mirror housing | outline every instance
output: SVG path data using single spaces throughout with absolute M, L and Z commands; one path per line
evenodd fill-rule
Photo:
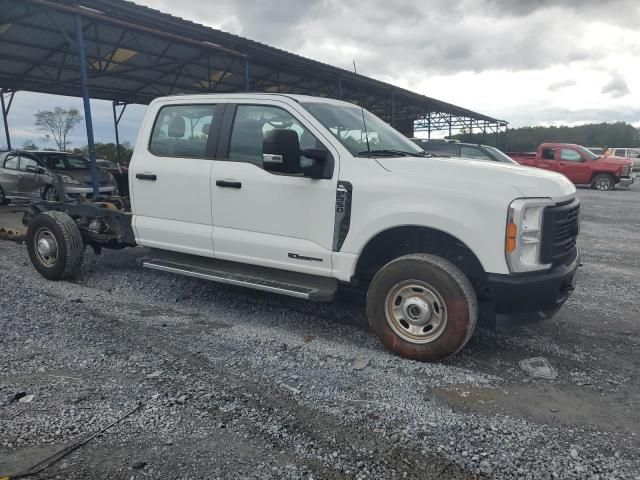
M 274 129 L 269 131 L 263 141 L 263 166 L 265 170 L 281 173 L 293 174 L 302 173 L 300 158 L 301 153 L 298 135 L 295 131 L 287 129 Z
M 37 166 L 36 173 L 39 174 L 47 174 L 47 170 L 44 168 L 39 166 L 38 168 Z
M 38 169 L 36 166 L 31 165 L 27 165 L 26 167 L 26 171 L 33 173 L 37 173 Z
M 303 171 L 305 176 L 316 179 L 324 179 L 331 178 L 331 174 L 326 172 L 326 166 L 329 155 L 328 151 L 324 149 L 311 148 L 302 150 L 302 155 L 307 158 L 313 160 L 311 165 L 303 167 Z

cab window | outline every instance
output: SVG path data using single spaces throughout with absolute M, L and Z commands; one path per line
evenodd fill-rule
M 614 151 L 614 155 L 616 156 L 625 157 L 625 150 L 623 149 L 617 149 Z
M 307 128 L 302 125 L 299 121 L 286 111 L 278 107 L 262 105 L 238 105 L 235 115 L 229 148 L 228 156 L 229 160 L 252 163 L 262 168 L 263 162 L 263 141 L 267 133 L 274 129 L 280 129 L 293 130 L 298 136 L 301 150 L 310 149 L 326 149 Z M 311 165 L 313 161 L 302 155 L 300 160 L 303 167 Z
M 544 160 L 551 161 L 555 160 L 555 149 L 551 148 L 543 148 L 542 150 L 541 159 Z
M 561 151 L 560 155 L 560 159 L 564 161 L 575 162 L 581 162 L 582 160 L 582 156 L 577 152 L 575 150 L 562 148 Z
M 208 104 L 206 105 L 179 105 L 162 107 L 158 113 L 153 129 L 148 151 L 157 156 L 172 157 L 207 158 L 207 149 L 208 137 L 213 125 L 216 105 Z

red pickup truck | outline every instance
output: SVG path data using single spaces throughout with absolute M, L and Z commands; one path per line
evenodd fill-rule
M 631 161 L 613 156 L 599 156 L 582 146 L 574 144 L 560 143 L 544 143 L 538 147 L 536 153 L 508 153 L 514 160 L 523 165 L 546 169 L 564 174 L 575 184 L 585 184 L 596 190 L 608 190 L 613 189 L 615 185 L 628 186 L 632 184 L 634 179 L 631 175 Z

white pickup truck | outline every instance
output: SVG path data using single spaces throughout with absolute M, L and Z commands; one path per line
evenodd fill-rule
M 117 209 L 117 198 L 72 203 L 36 202 L 24 222 L 28 225 L 27 248 L 34 266 L 44 277 L 55 280 L 73 276 L 79 270 L 85 245 L 100 249 L 142 246 L 149 249 L 143 267 L 319 301 L 331 301 L 341 283 L 367 288 L 366 310 L 372 328 L 389 350 L 416 360 L 439 361 L 463 349 L 476 326 L 479 304 L 490 304 L 497 313 L 556 311 L 571 293 L 579 260 L 575 242 L 579 231 L 579 204 L 573 184 L 560 174 L 508 164 L 431 156 L 367 110 L 341 101 L 306 96 L 247 93 L 165 97 L 152 101 L 142 124 L 130 166 L 130 209 Z

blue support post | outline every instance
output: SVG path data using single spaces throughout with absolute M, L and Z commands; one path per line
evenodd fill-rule
M 250 71 L 249 60 L 247 57 L 245 60 L 245 91 L 248 92 L 250 91 Z
M 0 97 L 4 127 L 6 139 L 7 147 L 8 150 L 12 150 L 10 135 L 8 124 L 8 109 L 5 104 L 4 95 L 4 89 L 0 93 Z
M 87 84 L 87 73 L 85 49 L 82 28 L 82 24 L 80 16 L 76 14 L 75 18 L 76 28 L 76 40 L 78 52 L 78 61 L 79 61 L 85 119 L 87 135 L 92 182 L 93 193 L 94 197 L 99 196 L 98 176 L 98 172 L 96 164 L 96 157 L 91 112 L 89 92 Z

